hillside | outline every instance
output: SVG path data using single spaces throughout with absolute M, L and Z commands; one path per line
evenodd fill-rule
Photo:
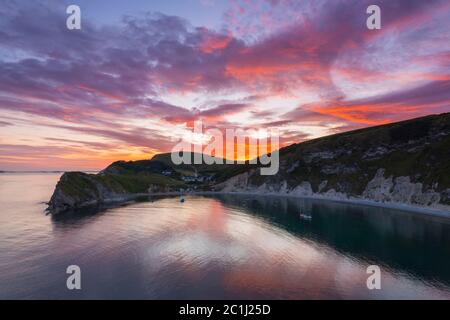
M 214 185 L 226 181 L 232 177 L 245 172 L 255 166 L 245 165 L 208 165 L 204 164 L 180 165 L 174 165 L 171 161 L 171 154 L 158 154 L 149 160 L 129 161 L 116 161 L 97 174 L 88 174 L 81 172 L 67 172 L 62 175 L 48 204 L 48 210 L 52 213 L 57 213 L 72 209 L 101 204 L 106 202 L 125 201 L 138 195 L 153 193 L 210 191 Z
M 170 154 L 157 155 L 153 159 L 131 162 L 117 161 L 95 176 L 82 173 L 67 173 L 62 176 L 49 203 L 49 211 L 56 213 L 69 209 L 127 197 L 134 194 L 188 190 L 205 191 L 275 193 L 303 196 L 317 196 L 333 199 L 362 199 L 380 202 L 389 202 L 448 209 L 450 205 L 450 113 L 435 115 L 333 135 L 289 146 L 280 150 L 280 172 L 274 176 L 261 176 L 257 167 L 248 165 L 187 165 L 175 166 L 170 159 Z
M 218 186 L 220 190 L 272 192 L 290 193 L 305 196 L 319 195 L 330 198 L 358 198 L 384 202 L 395 202 L 423 206 L 450 205 L 450 114 L 446 113 L 380 126 L 357 130 L 313 140 L 290 146 L 281 150 L 279 173 L 275 176 L 263 177 L 256 172 L 250 171 L 225 183 Z

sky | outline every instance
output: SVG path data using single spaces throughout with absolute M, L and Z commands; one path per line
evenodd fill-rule
M 190 132 L 194 121 L 202 120 L 206 128 L 278 129 L 282 146 L 340 132 L 432 114 L 450 112 L 450 2 L 446 0 L 313 0 L 174 0 L 34 1 L 4 0 L 0 5 L 0 170 L 98 170 L 117 160 L 147 159 L 158 153 L 167 152 Z M 367 7 L 376 3 L 381 9 L 382 29 L 370 30 L 366 27 Z M 66 8 L 70 4 L 80 5 L 82 30 L 68 30 Z

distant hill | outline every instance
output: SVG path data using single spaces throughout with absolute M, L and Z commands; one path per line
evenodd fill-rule
M 97 175 L 91 175 L 80 173 L 67 173 L 62 176 L 49 203 L 49 211 L 56 213 L 67 209 L 102 203 L 110 200 L 126 198 L 131 195 L 185 190 L 233 192 L 250 192 L 286 194 L 309 197 L 313 196 L 334 199 L 362 199 L 380 202 L 387 202 L 450 209 L 450 113 L 446 113 L 342 133 L 288 146 L 280 150 L 280 169 L 278 174 L 273 176 L 260 176 L 257 165 L 174 165 L 169 154 L 158 154 L 150 160 L 127 162 L 121 161 L 113 163 Z

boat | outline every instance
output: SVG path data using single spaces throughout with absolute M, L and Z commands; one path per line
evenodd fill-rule
M 301 213 L 299 215 L 300 219 L 308 221 L 311 221 L 312 220 L 312 216 L 310 215 L 305 214 Z

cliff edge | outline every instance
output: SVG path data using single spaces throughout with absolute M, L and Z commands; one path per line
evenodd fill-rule
M 284 194 L 307 197 L 311 196 L 332 199 L 358 199 L 384 203 L 394 203 L 433 208 L 450 211 L 450 112 L 379 126 L 342 133 L 296 144 L 280 149 L 280 169 L 277 175 L 269 176 L 261 176 L 256 165 L 243 164 L 237 165 L 173 165 L 169 154 L 156 155 L 153 159 L 130 162 L 117 161 L 98 174 L 92 175 L 78 172 L 65 173 L 58 183 L 49 204 L 48 210 L 53 213 L 58 213 L 69 209 L 98 204 L 110 201 L 120 201 L 139 194 L 148 194 L 160 192 L 191 191 L 242 192 Z

